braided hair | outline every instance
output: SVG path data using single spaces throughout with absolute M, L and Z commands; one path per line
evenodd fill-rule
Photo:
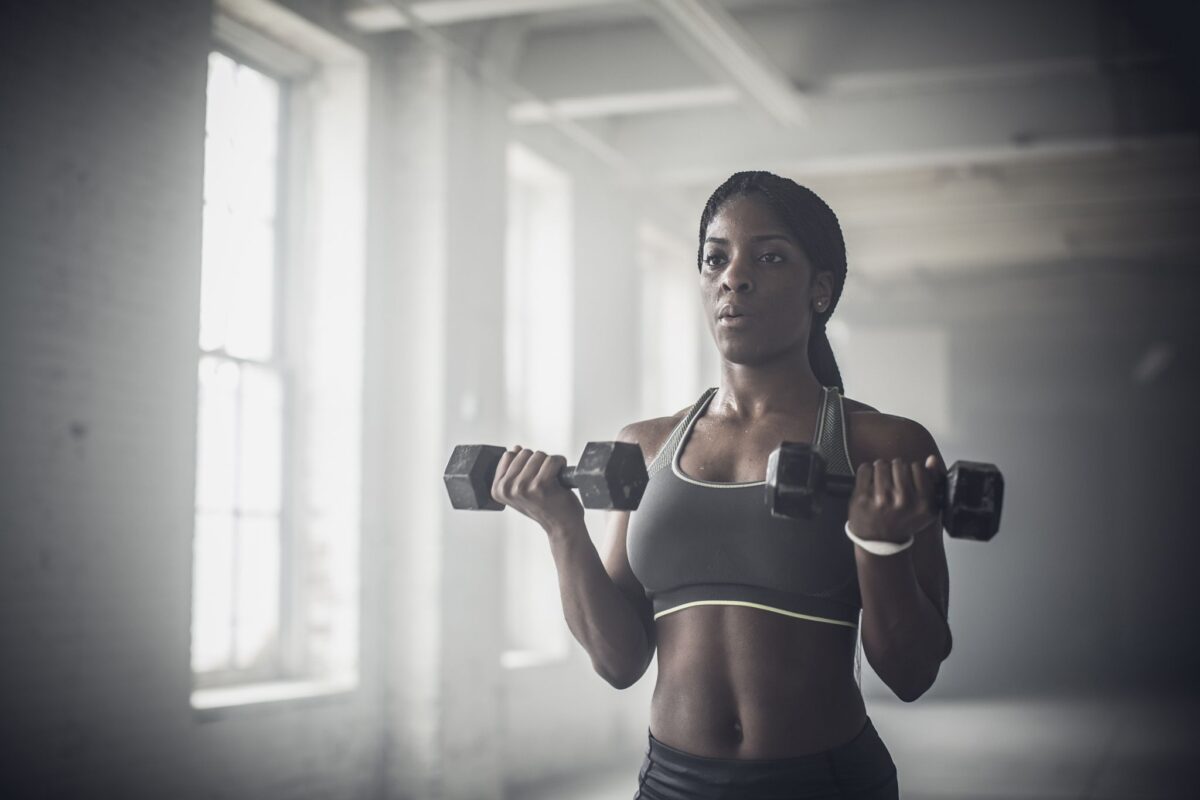
M 705 237 L 709 222 L 730 198 L 758 193 L 766 199 L 802 247 L 815 271 L 832 272 L 834 282 L 833 293 L 829 307 L 815 315 L 808 343 L 808 357 L 815 376 L 823 386 L 836 386 L 844 394 L 842 379 L 826 331 L 826 323 L 836 307 L 844 286 L 847 269 L 846 253 L 843 235 L 836 215 L 822 199 L 811 190 L 789 179 L 764 171 L 746 171 L 733 174 L 712 193 L 702 212 L 699 229 L 698 269 L 702 268 Z

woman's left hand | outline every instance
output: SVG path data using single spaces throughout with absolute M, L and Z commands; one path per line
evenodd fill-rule
M 880 459 L 860 464 L 856 472 L 855 483 L 849 503 L 849 527 L 854 534 L 862 539 L 903 543 L 935 521 L 940 511 L 935 499 L 935 488 L 944 471 L 936 455 L 929 455 L 923 464 L 896 458 L 890 460 Z

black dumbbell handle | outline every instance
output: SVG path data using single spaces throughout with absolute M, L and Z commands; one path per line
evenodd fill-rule
M 843 497 L 849 497 L 852 493 L 856 480 L 855 475 L 848 475 L 832 473 L 825 473 L 824 477 L 823 490 L 832 496 Z M 948 483 L 945 474 L 936 477 L 934 484 L 934 509 L 944 509 L 947 502 L 947 487 Z

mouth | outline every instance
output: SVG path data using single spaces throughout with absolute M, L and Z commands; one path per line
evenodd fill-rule
M 728 304 L 721 307 L 719 311 L 716 323 L 719 328 L 740 328 L 749 324 L 751 317 L 747 314 L 739 307 Z

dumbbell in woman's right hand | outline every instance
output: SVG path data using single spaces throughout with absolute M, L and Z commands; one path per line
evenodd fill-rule
M 635 444 L 620 442 L 589 442 L 576 466 L 566 466 L 563 459 L 520 448 L 508 451 L 501 447 L 486 445 L 459 445 L 454 449 L 443 477 L 454 509 L 501 510 L 508 503 L 532 518 L 539 518 L 522 509 L 523 504 L 510 494 L 508 485 L 497 484 L 512 477 L 511 487 L 525 494 L 535 481 L 542 481 L 536 492 L 553 497 L 551 478 L 563 487 L 579 489 L 583 507 L 597 509 L 632 510 L 637 508 L 648 481 L 642 450 Z M 538 457 L 534 472 L 524 474 L 529 461 Z M 528 454 L 520 462 L 518 472 L 512 473 L 514 462 L 522 453 Z M 545 463 L 554 458 L 552 466 Z

